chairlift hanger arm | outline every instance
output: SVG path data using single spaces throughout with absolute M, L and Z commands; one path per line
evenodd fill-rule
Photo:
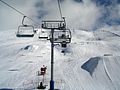
M 22 23 L 23 26 L 25 26 L 24 21 L 26 16 L 23 16 Z

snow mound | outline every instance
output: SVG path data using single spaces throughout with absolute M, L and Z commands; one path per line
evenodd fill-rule
M 30 50 L 34 47 L 31 45 L 26 45 L 28 46 L 24 47 L 24 50 Z
M 120 37 L 119 35 L 113 32 L 106 30 L 98 30 L 100 31 L 95 31 L 94 34 L 96 40 L 107 40 L 107 41 L 111 39 L 114 39 Z
M 55 45 L 55 50 L 54 48 L 55 55 L 54 74 L 55 88 L 59 88 L 61 90 L 120 90 L 120 58 L 120 37 L 116 35 L 111 32 L 105 31 L 86 32 L 79 30 L 81 31 L 77 31 L 73 32 L 72 41 L 68 46 L 65 51 L 66 53 L 65 55 L 61 53 L 61 50 L 64 50 L 59 46 L 61 45 Z M 42 65 L 46 65 L 48 67 L 46 76 L 45 77 L 45 86 L 46 84 L 49 89 L 50 73 L 50 49 L 51 45 L 49 41 L 37 40 L 39 39 L 35 37 L 32 39 L 25 38 L 25 39 L 15 37 L 15 33 L 11 32 L 11 34 L 8 33 L 10 32 L 4 33 L 0 33 L 0 64 L 0 90 L 8 89 L 19 90 L 34 90 L 37 86 L 40 80 L 41 81 L 42 81 L 42 77 L 38 77 L 36 72 L 39 70 Z M 100 39 L 99 41 L 95 39 Z
M 24 46 L 18 51 L 22 53 L 29 52 L 33 52 L 33 51 L 38 49 L 39 46 L 35 45 L 28 45 Z
M 81 66 L 81 68 L 89 72 L 90 74 L 91 75 L 92 75 L 99 62 L 99 60 L 102 58 L 98 57 L 95 57 L 91 58 Z

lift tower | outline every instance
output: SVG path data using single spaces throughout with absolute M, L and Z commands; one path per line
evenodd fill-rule
M 42 28 L 45 29 L 51 29 L 51 34 L 50 38 L 51 46 L 51 75 L 50 86 L 50 90 L 54 90 L 54 80 L 53 76 L 54 72 L 53 73 L 54 69 L 54 33 L 57 29 L 58 31 L 61 30 L 65 30 L 63 29 L 67 26 L 64 25 L 66 25 L 64 21 L 65 20 L 53 20 L 49 21 L 42 21 Z

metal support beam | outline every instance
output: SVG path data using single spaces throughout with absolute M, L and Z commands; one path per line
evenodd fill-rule
M 54 69 L 54 29 L 51 29 L 51 35 L 52 33 L 51 42 L 51 77 L 50 86 L 50 90 L 54 90 L 54 82 L 53 75 L 54 71 L 53 73 Z

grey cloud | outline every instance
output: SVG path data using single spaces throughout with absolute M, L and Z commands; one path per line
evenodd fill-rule
M 66 18 L 68 27 L 76 29 L 82 28 L 87 29 L 96 29 L 102 27 L 107 24 L 110 25 L 119 25 L 120 23 L 120 4 L 119 6 L 120 1 L 118 0 L 60 0 L 61 4 L 61 5 L 63 16 L 67 17 Z M 4 0 L 13 5 L 15 5 L 15 7 L 19 9 L 23 12 L 28 15 L 32 18 L 36 20 L 37 22 L 41 22 L 41 20 L 46 19 L 60 19 L 60 17 L 58 9 L 57 0 L 20 0 Z M 5 25 L 8 25 L 8 27 L 17 27 L 18 23 L 22 22 L 21 21 L 22 16 L 21 16 L 10 9 L 4 5 L 2 5 L 2 10 L 0 10 L 1 13 L 2 11 L 2 15 L 0 15 L 1 20 L 3 20 L 3 16 L 5 18 L 4 21 L 5 22 L 0 22 L 1 27 L 6 28 L 7 26 Z M 8 19 L 10 22 L 10 20 L 14 21 L 11 23 L 7 23 Z M 11 18 L 10 16 L 10 12 L 14 14 L 11 14 Z M 13 18 L 16 17 L 17 17 L 17 19 Z M 12 26 L 15 25 L 17 26 Z M 1 6 L 1 2 L 0 4 Z

